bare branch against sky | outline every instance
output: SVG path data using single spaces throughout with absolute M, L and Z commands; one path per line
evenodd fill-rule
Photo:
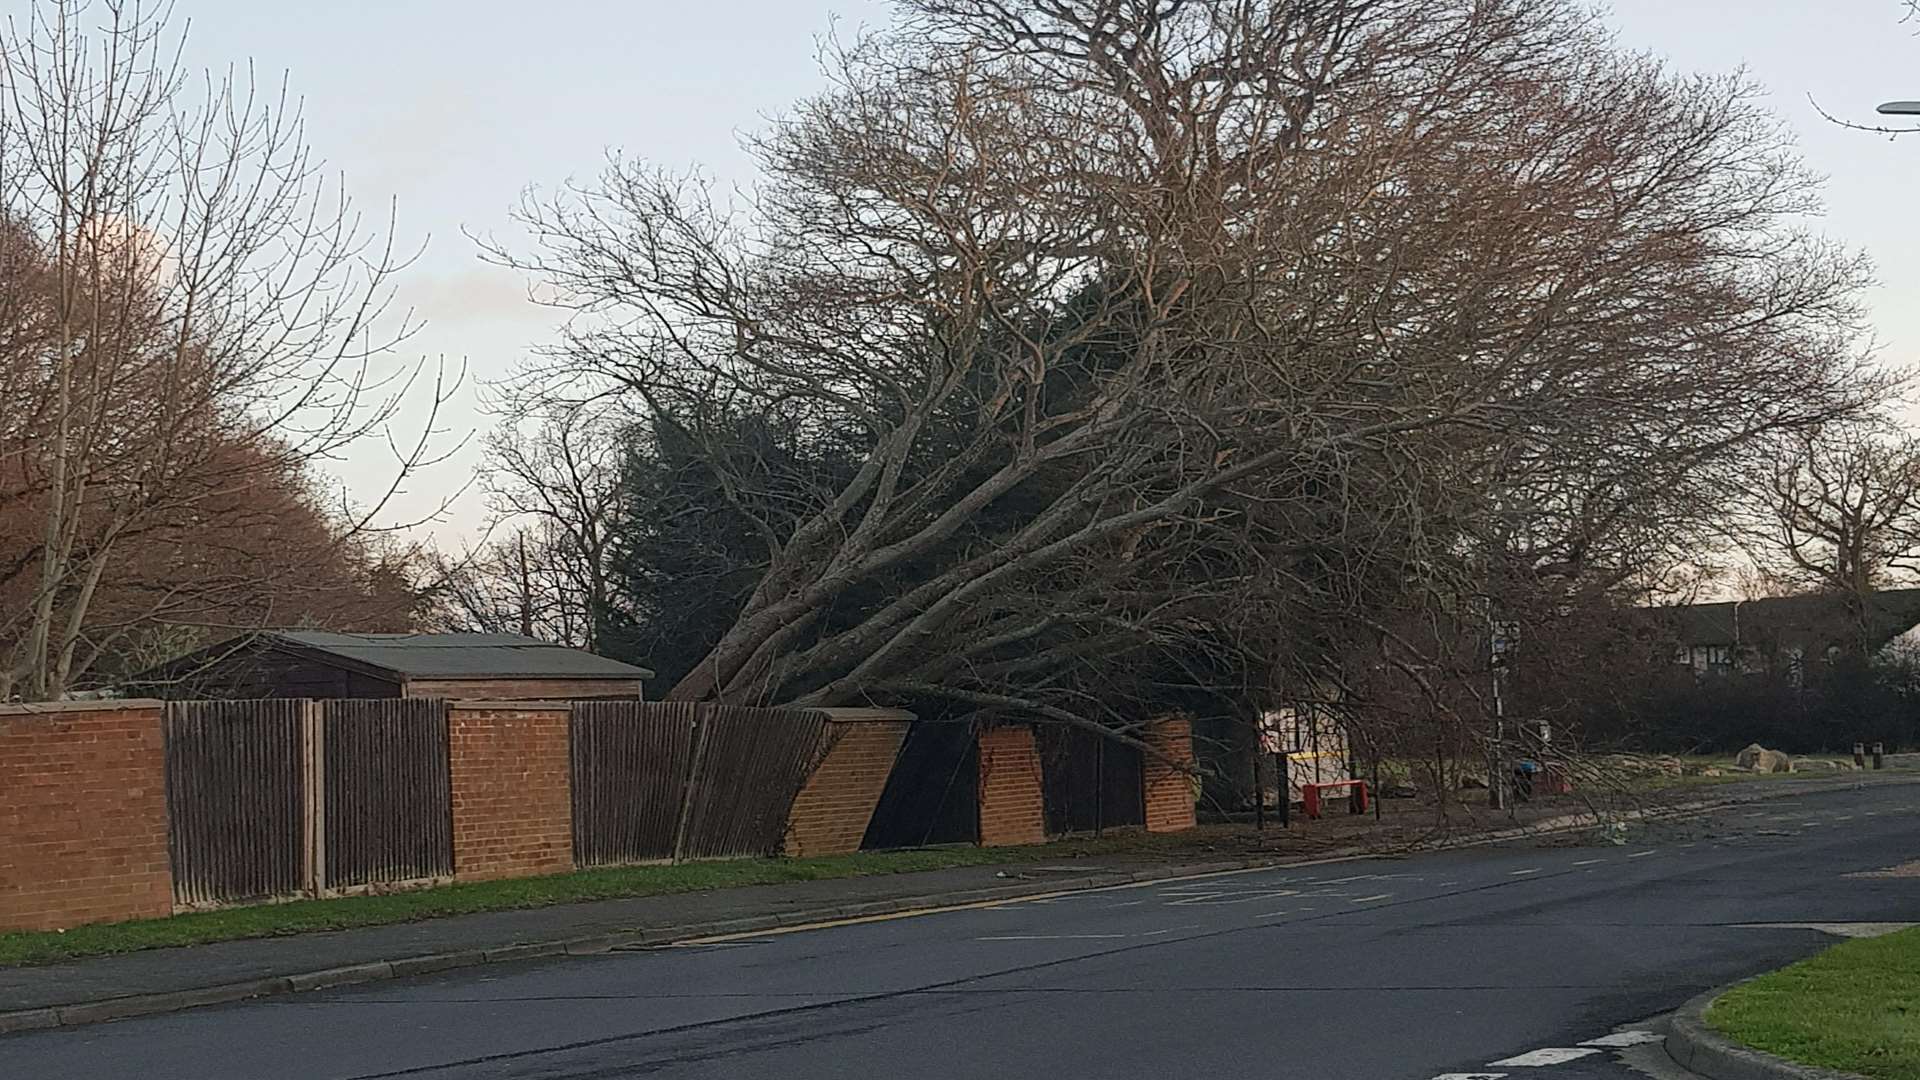
M 368 207 L 397 197 L 403 236 L 429 244 L 397 295 L 426 323 L 412 344 L 421 354 L 468 358 L 476 383 L 504 373 L 553 328 L 552 316 L 525 302 L 525 285 L 510 272 L 481 265 L 461 230 L 505 235 L 507 211 L 529 183 L 546 188 L 599 173 L 609 147 L 659 162 L 700 163 L 726 187 L 753 179 L 738 136 L 822 84 L 812 41 L 831 31 L 845 36 L 890 18 L 884 0 L 726 0 L 700 5 L 554 0 L 532 21 L 510 0 L 353 5 L 263 5 L 237 0 L 181 0 L 178 13 L 195 24 L 189 59 L 196 67 L 252 59 L 262 73 L 288 70 L 305 100 L 310 142 Z M 1920 358 L 1920 305 L 1910 300 L 1920 276 L 1920 218 L 1909 211 L 1918 146 L 1845 131 L 1819 118 L 1810 98 L 1843 120 L 1872 124 L 1880 101 L 1920 95 L 1911 79 L 1920 42 L 1903 31 L 1899 0 L 1869 0 L 1839 5 L 1757 0 L 1731 19 L 1720 0 L 1616 0 L 1608 17 L 1623 46 L 1664 56 L 1679 70 L 1726 73 L 1744 66 L 1799 138 L 1810 167 L 1828 177 L 1821 231 L 1872 256 L 1880 285 L 1868 293 L 1871 321 L 1890 361 Z M 486 518 L 485 496 L 474 490 L 445 529 L 461 539 L 475 536 Z M 442 421 L 447 426 L 490 427 L 470 389 Z M 372 485 L 381 462 L 351 458 L 340 466 L 349 479 Z M 407 493 L 395 516 L 432 504 L 437 493 L 429 483 Z M 475 442 L 445 475 L 469 476 L 483 449 Z

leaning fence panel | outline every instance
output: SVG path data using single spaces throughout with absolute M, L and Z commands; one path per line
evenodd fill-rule
M 703 709 L 679 856 L 687 859 L 777 854 L 781 848 L 794 799 L 828 750 L 828 723 L 823 713 L 797 710 L 714 706 Z
M 571 724 L 572 790 L 575 858 L 578 865 L 589 866 L 661 860 L 672 858 L 686 790 L 698 708 L 690 703 L 650 703 L 602 700 L 573 702 Z

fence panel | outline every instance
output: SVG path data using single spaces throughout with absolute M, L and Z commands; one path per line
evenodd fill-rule
M 710 706 L 701 710 L 701 725 L 679 854 L 683 859 L 778 854 L 792 805 L 802 786 L 828 750 L 825 714 L 807 711 L 723 706 Z
M 1036 731 L 1042 763 L 1043 797 L 1047 833 L 1055 835 L 1077 832 L 1096 832 L 1108 827 L 1145 825 L 1143 755 L 1138 748 L 1112 740 L 1088 730 L 1060 725 L 1040 725 Z
M 435 699 L 383 699 L 321 701 L 324 786 L 324 888 L 448 877 L 453 869 L 447 701 Z
M 588 866 L 671 859 L 687 786 L 698 711 L 692 703 L 599 700 L 573 702 L 571 709 L 573 832 L 576 864 Z
M 876 807 L 861 845 L 863 849 L 885 849 L 948 843 L 973 843 L 979 840 L 978 797 L 978 741 L 971 723 L 914 721 Z
M 165 767 L 169 821 L 169 851 L 176 903 L 187 905 L 221 903 L 297 894 L 306 877 L 302 702 L 298 700 L 167 702 L 164 715 Z

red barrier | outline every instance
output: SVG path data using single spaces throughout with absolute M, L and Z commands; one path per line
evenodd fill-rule
M 1352 813 L 1363 813 L 1368 809 L 1369 789 L 1365 780 L 1348 780 L 1301 784 L 1303 808 L 1309 819 L 1318 819 L 1321 815 L 1321 791 L 1338 789 L 1356 791 L 1358 795 L 1357 805 L 1352 808 Z

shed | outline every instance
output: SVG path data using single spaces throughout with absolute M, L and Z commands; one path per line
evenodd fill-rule
M 582 650 L 513 634 L 463 633 L 341 633 L 305 630 L 272 630 L 244 634 L 175 659 L 129 678 L 126 689 L 136 694 L 173 699 L 312 698 L 451 698 L 471 700 L 557 700 L 587 698 L 637 699 L 652 671 Z

